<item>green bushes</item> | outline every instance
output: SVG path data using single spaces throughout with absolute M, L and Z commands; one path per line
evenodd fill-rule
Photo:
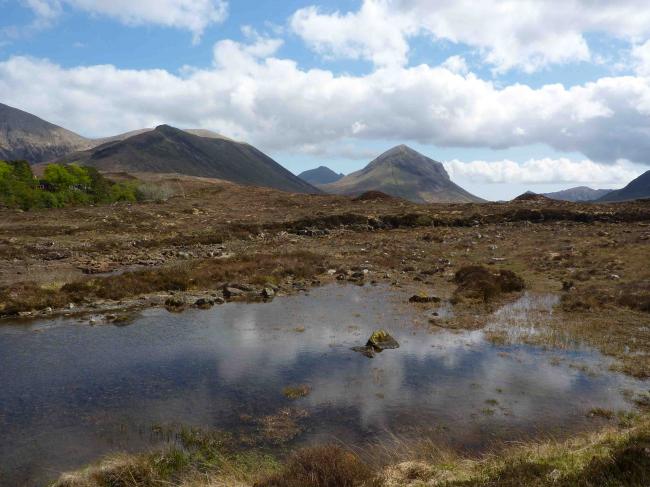
M 83 167 L 73 164 L 66 165 L 50 164 L 45 168 L 43 178 L 39 179 L 35 178 L 30 165 L 25 161 L 0 161 L 0 206 L 28 210 L 34 208 L 55 208 L 78 204 L 82 205 L 86 204 L 109 203 L 121 201 L 134 202 L 138 199 L 138 185 L 132 182 L 120 183 L 115 183 L 105 178 L 94 168 Z

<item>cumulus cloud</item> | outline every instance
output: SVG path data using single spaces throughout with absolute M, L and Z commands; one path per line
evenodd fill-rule
M 64 5 L 85 11 L 89 13 L 113 18 L 128 25 L 154 24 L 188 30 L 193 33 L 195 42 L 199 40 L 206 27 L 212 24 L 222 22 L 227 17 L 228 5 L 227 0 L 75 0 L 27 0 L 26 4 L 36 13 L 37 22 L 44 24 L 49 24 L 59 16 Z
M 551 2 L 544 0 L 484 0 L 480 2 L 468 0 L 364 0 L 359 10 L 347 13 L 327 12 L 313 6 L 298 10 L 290 20 L 291 28 L 317 51 L 328 56 L 369 59 L 377 65 L 407 64 L 409 50 L 408 39 L 419 34 L 435 38 L 467 45 L 481 53 L 484 59 L 499 71 L 517 68 L 530 72 L 550 64 L 589 60 L 592 56 L 585 34 L 600 33 L 628 40 L 646 38 L 650 33 L 650 4 L 644 0 L 568 0 L 560 2 Z
M 577 161 L 565 158 L 544 158 L 534 159 L 519 163 L 510 160 L 492 161 L 491 162 L 479 160 L 464 162 L 457 160 L 447 161 L 443 163 L 451 178 L 478 183 L 522 183 L 531 184 L 568 183 L 601 186 L 606 185 L 624 185 L 644 172 L 644 168 L 626 161 L 618 161 L 612 165 L 601 164 L 588 160 L 581 160 Z
M 632 48 L 632 56 L 634 68 L 636 73 L 641 76 L 650 77 L 650 40 L 642 44 L 636 45 Z
M 542 143 L 561 151 L 578 151 L 593 161 L 615 163 L 619 158 L 647 164 L 650 151 L 650 78 L 638 76 L 609 77 L 568 88 L 558 84 L 534 88 L 519 84 L 500 86 L 471 74 L 460 74 L 458 66 L 421 66 L 377 69 L 367 75 L 338 75 L 323 69 L 300 69 L 295 61 L 274 57 L 282 41 L 254 34 L 248 44 L 225 40 L 215 44 L 213 66 L 204 69 L 186 68 L 180 75 L 164 70 L 127 70 L 108 65 L 65 68 L 46 60 L 15 56 L 0 63 L 0 92 L 4 101 L 87 135 L 106 135 L 165 122 L 180 126 L 199 126 L 219 131 L 237 139 L 249 141 L 267 150 L 294 150 L 304 147 L 313 153 L 344 140 L 387 140 L 447 146 L 504 148 Z

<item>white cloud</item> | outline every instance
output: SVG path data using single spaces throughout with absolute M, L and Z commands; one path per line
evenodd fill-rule
M 420 66 L 379 69 L 365 75 L 339 75 L 320 69 L 302 70 L 294 61 L 272 57 L 282 42 L 277 39 L 255 36 L 249 45 L 224 39 L 214 46 L 214 66 L 204 69 L 186 68 L 180 76 L 164 70 L 127 70 L 108 65 L 66 68 L 42 59 L 14 57 L 0 63 L 0 100 L 87 135 L 107 135 L 160 123 L 210 128 L 240 140 L 247 140 L 266 150 L 306 150 L 312 153 L 329 149 L 343 140 L 385 140 L 449 146 L 503 148 L 541 143 L 564 152 L 578 151 L 594 161 L 613 163 L 620 159 L 648 164 L 650 151 L 650 78 L 626 76 L 604 78 L 569 88 L 552 84 L 535 89 L 518 83 L 501 87 L 470 74 L 462 75 L 443 67 Z
M 632 59 L 634 64 L 635 72 L 641 76 L 650 77 L 650 40 L 643 44 L 635 45 L 632 50 Z
M 63 4 L 94 14 L 110 17 L 128 25 L 154 24 L 188 30 L 193 33 L 194 41 L 198 41 L 207 26 L 222 22 L 226 18 L 228 10 L 228 2 L 224 0 L 56 0 L 26 0 L 27 6 L 31 8 L 36 15 L 37 22 L 48 25 L 60 15 Z
M 645 0 L 569 0 L 553 2 L 544 0 L 430 0 L 364 0 L 358 11 L 343 13 L 337 12 L 329 13 L 312 6 L 298 10 L 290 20 L 293 30 L 317 51 L 328 56 L 369 59 L 378 66 L 403 65 L 407 62 L 409 50 L 408 39 L 419 34 L 467 45 L 478 50 L 486 61 L 500 71 L 517 68 L 530 72 L 550 64 L 590 60 L 591 54 L 585 35 L 589 33 L 601 33 L 628 40 L 646 38 L 650 33 L 650 3 Z
M 466 61 L 463 57 L 458 55 L 454 55 L 446 59 L 441 65 L 441 66 L 453 73 L 460 74 L 467 74 L 469 71 Z
M 566 183 L 592 185 L 600 187 L 610 185 L 619 186 L 624 185 L 648 169 L 625 161 L 617 161 L 614 165 L 601 164 L 588 160 L 579 160 L 543 158 L 529 160 L 523 163 L 519 163 L 509 160 L 494 161 L 490 162 L 479 160 L 464 162 L 457 160 L 447 161 L 443 163 L 453 180 L 461 179 L 476 183 L 512 183 L 535 184 Z

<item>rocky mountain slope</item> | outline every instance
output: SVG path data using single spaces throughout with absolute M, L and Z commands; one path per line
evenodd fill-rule
M 61 159 L 61 162 L 74 163 L 91 166 L 106 172 L 137 172 L 172 173 L 221 179 L 245 185 L 264 186 L 291 192 L 320 193 L 318 189 L 294 175 L 272 159 L 251 145 L 230 140 L 217 134 L 201 131 L 201 136 L 166 125 L 162 125 L 150 131 L 141 132 L 122 140 L 114 140 L 90 149 L 70 154 Z
M 404 145 L 400 145 L 389 150 L 378 157 L 361 170 L 348 175 L 336 182 L 319 186 L 323 190 L 330 193 L 356 196 L 367 191 L 380 191 L 387 194 L 419 203 L 450 202 L 482 202 L 483 200 L 473 195 L 451 181 L 450 177 L 440 162 L 435 161 Z
M 302 172 L 297 176 L 305 181 L 313 185 L 321 185 L 326 184 L 333 183 L 343 178 L 345 174 L 335 172 L 329 168 L 325 166 L 320 166 L 317 168 L 313 169 Z
M 650 170 L 644 173 L 637 178 L 631 181 L 628 185 L 621 189 L 613 191 L 600 198 L 597 202 L 605 202 L 628 201 L 637 199 L 650 198 Z
M 32 163 L 45 161 L 60 157 L 71 152 L 92 146 L 92 141 L 68 130 L 41 119 L 31 114 L 4 104 L 0 103 L 0 159 L 9 160 L 25 159 Z

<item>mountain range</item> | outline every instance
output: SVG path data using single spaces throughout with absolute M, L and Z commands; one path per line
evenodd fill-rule
M 222 179 L 245 185 L 265 186 L 291 192 L 314 193 L 324 192 L 343 195 L 358 196 L 370 190 L 420 203 L 447 202 L 480 202 L 484 201 L 452 182 L 443 165 L 404 145 L 397 146 L 382 154 L 360 170 L 345 176 L 323 166 L 302 173 L 297 177 L 265 154 L 249 144 L 232 140 L 217 133 L 201 129 L 179 129 L 164 124 L 155 128 L 146 128 L 98 139 L 87 138 L 21 110 L 0 103 L 0 160 L 26 159 L 31 163 L 57 162 L 66 163 L 73 162 L 94 167 L 105 172 L 140 172 L 173 173 Z M 619 190 L 595 190 L 584 186 L 543 194 L 549 198 L 570 201 L 588 201 L 607 202 L 650 198 L 650 170 Z
M 344 175 L 340 173 L 337 173 L 325 166 L 319 166 L 317 168 L 305 171 L 299 174 L 298 177 L 309 183 L 313 185 L 320 185 L 332 183 L 337 181 L 344 177 Z
M 420 203 L 451 202 L 482 202 L 482 199 L 473 195 L 451 181 L 449 176 L 442 164 L 425 156 L 405 145 L 399 145 L 387 151 L 372 161 L 364 168 L 346 176 L 333 183 L 317 186 L 322 190 L 329 193 L 356 196 L 368 191 L 380 191 L 387 194 Z
M 552 199 L 575 202 L 580 202 L 593 201 L 598 199 L 613 191 L 610 189 L 594 189 L 584 186 L 579 186 L 559 191 L 547 193 L 542 193 L 542 195 Z

